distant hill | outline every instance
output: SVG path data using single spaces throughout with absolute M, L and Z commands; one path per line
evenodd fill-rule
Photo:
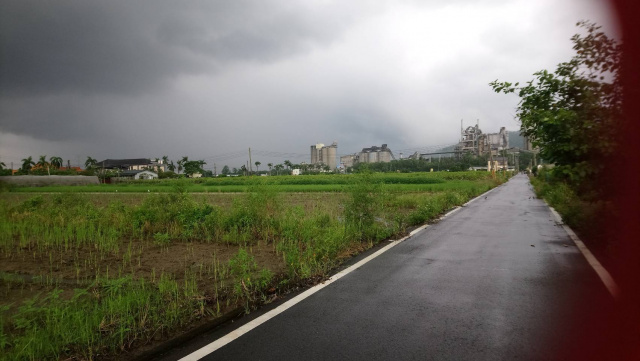
M 524 139 L 520 134 L 519 130 L 509 130 L 508 136 L 509 138 L 509 147 L 516 147 L 521 149 L 524 148 Z
M 454 144 L 434 151 L 434 153 L 448 152 L 452 152 L 456 150 L 455 149 L 457 145 L 455 144 Z M 453 154 L 441 154 L 443 155 L 438 155 L 443 158 L 452 157 L 455 155 Z
M 454 144 L 440 149 L 435 151 L 436 152 L 449 152 L 454 151 L 457 145 Z

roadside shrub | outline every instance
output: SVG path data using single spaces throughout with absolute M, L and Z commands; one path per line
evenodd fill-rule
M 208 233 L 204 231 L 202 226 L 209 215 L 214 213 L 214 207 L 204 203 L 198 203 L 190 196 L 185 192 L 177 192 L 168 194 L 162 193 L 150 195 L 140 206 L 134 208 L 132 215 L 132 223 L 135 235 L 142 238 L 147 238 L 158 233 L 167 233 L 172 239 L 193 240 L 206 238 Z
M 177 178 L 180 176 L 174 172 L 170 171 L 164 171 L 166 172 L 162 172 L 158 173 L 158 178 L 161 179 L 166 179 Z
M 282 208 L 279 200 L 278 193 L 273 186 L 269 187 L 261 180 L 254 180 L 248 188 L 246 193 L 233 201 L 232 208 L 228 215 L 224 220 L 223 224 L 226 231 L 240 236 L 242 243 L 246 244 L 247 238 L 252 242 L 256 242 L 261 239 L 269 241 L 274 238 L 275 227 Z M 231 243 L 240 243 L 232 241 L 234 237 L 230 236 Z
M 356 230 L 362 232 L 373 226 L 375 219 L 381 208 L 382 194 L 382 185 L 379 180 L 370 172 L 360 172 L 352 178 L 352 183 L 345 189 L 349 197 L 344 206 L 345 223 L 349 226 L 355 227 Z
M 245 299 L 245 311 L 249 313 L 251 305 L 269 284 L 273 277 L 273 273 L 267 269 L 258 269 L 257 263 L 252 255 L 248 253 L 245 249 L 241 248 L 236 255 L 229 260 L 229 270 L 231 275 L 235 278 L 234 289 L 235 296 Z

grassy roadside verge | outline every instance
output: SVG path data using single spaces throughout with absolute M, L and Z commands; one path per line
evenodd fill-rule
M 560 214 L 564 223 L 573 229 L 595 254 L 608 270 L 615 272 L 612 256 L 616 245 L 611 242 L 611 238 L 606 232 L 611 228 L 605 223 L 616 211 L 611 202 L 604 201 L 597 198 L 578 193 L 566 183 L 561 181 L 556 181 L 543 170 L 538 176 L 529 178 L 538 198 L 542 198 Z
M 74 193 L 31 196 L 18 203 L 1 202 L 0 209 L 0 288 L 0 347 L 0 360 L 57 359 L 101 359 L 168 337 L 179 329 L 199 320 L 215 318 L 238 306 L 250 310 L 260 304 L 269 302 L 295 284 L 323 278 L 348 257 L 390 237 L 402 235 L 407 227 L 423 223 L 500 183 L 483 177 L 444 191 L 407 194 L 393 189 L 398 184 L 385 184 L 372 174 L 351 178 L 335 207 L 324 207 L 323 200 L 333 197 L 330 193 L 315 199 L 311 209 L 287 204 L 278 188 L 262 182 L 250 185 L 248 191 L 237 196 L 226 209 L 200 201 L 179 187 L 172 192 L 151 194 L 138 204 L 125 204 L 116 200 L 99 206 L 92 202 L 91 195 Z

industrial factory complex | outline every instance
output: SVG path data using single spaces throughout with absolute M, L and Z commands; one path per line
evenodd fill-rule
M 340 157 L 340 168 L 348 168 L 358 163 L 365 163 L 388 162 L 395 159 L 395 158 L 392 152 L 387 146 L 387 144 L 382 144 L 380 147 L 376 146 L 372 146 L 367 148 L 363 148 L 360 152 L 346 155 Z M 310 165 L 326 165 L 332 170 L 336 168 L 337 164 L 337 142 L 333 142 L 329 147 L 321 143 L 310 146 L 311 156 Z
M 479 122 L 474 126 L 469 126 L 465 129 L 461 122 L 461 139 L 456 148 L 456 153 L 470 153 L 474 155 L 481 155 L 490 154 L 494 156 L 498 155 L 498 152 L 509 148 L 509 139 L 508 132 L 505 127 L 501 127 L 499 133 L 482 133 L 479 127 Z
M 479 126 L 479 121 L 473 126 L 464 127 L 461 121 L 460 138 L 458 144 L 430 153 L 422 153 L 416 152 L 406 158 L 411 159 L 422 159 L 430 161 L 434 155 L 441 157 L 459 157 L 466 153 L 475 156 L 489 156 L 493 162 L 498 162 L 506 168 L 507 160 L 502 158 L 508 153 L 523 151 L 532 151 L 530 142 L 525 138 L 523 148 L 510 148 L 509 140 L 510 136 L 505 127 L 501 127 L 497 133 L 483 133 Z M 348 169 L 359 163 L 386 163 L 396 159 L 393 153 L 387 144 L 363 148 L 358 152 L 339 156 L 339 163 L 337 163 L 337 141 L 328 146 L 320 143 L 311 146 L 311 164 L 318 166 L 327 166 L 332 170 L 337 168 Z
M 342 167 L 347 168 L 351 167 L 358 163 L 364 163 L 389 162 L 392 160 L 396 160 L 392 152 L 388 147 L 387 144 L 382 144 L 380 147 L 376 146 L 372 146 L 368 148 L 363 148 L 360 152 L 352 154 L 345 155 L 340 157 L 340 163 Z

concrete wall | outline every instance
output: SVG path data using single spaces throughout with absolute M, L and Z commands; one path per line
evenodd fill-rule
M 340 157 L 340 162 L 345 168 L 353 167 L 355 160 L 356 155 L 346 155 Z

